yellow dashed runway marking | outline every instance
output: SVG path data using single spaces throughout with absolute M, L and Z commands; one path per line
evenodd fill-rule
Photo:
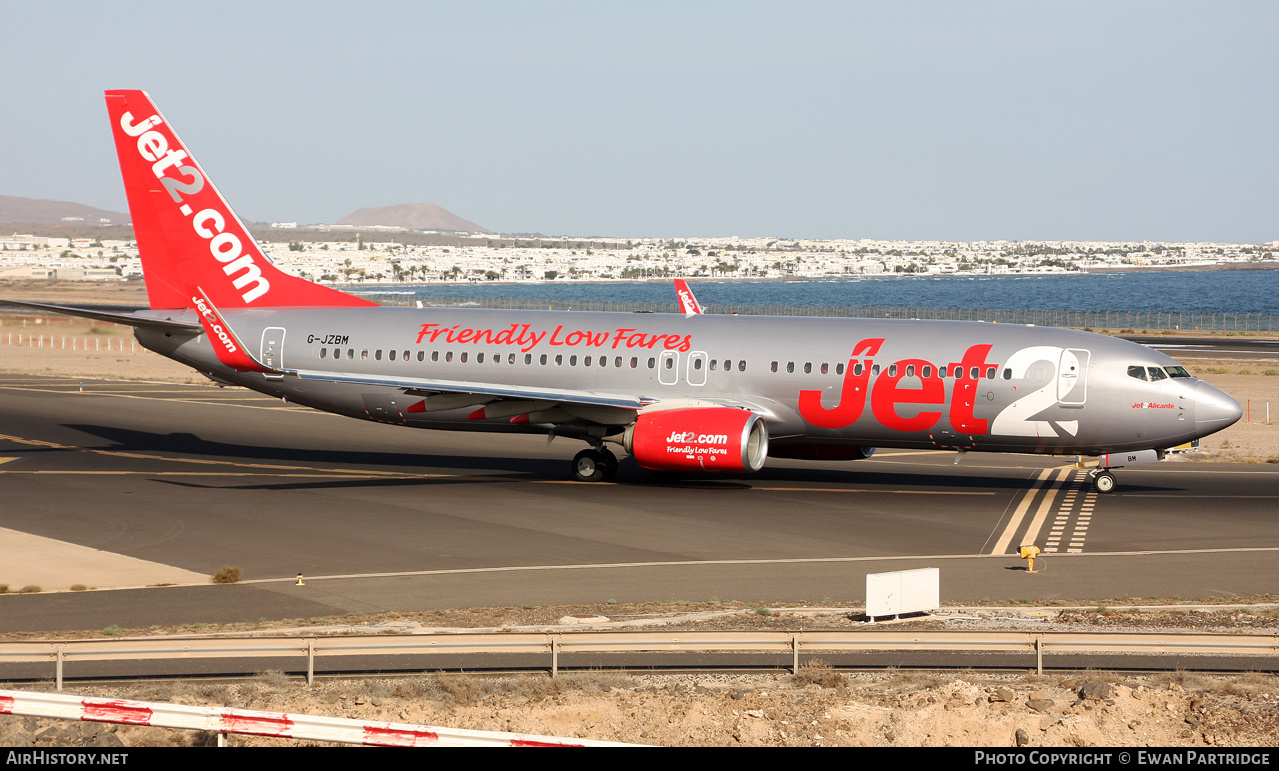
M 1052 528 L 1043 548 L 1044 553 L 1059 553 L 1063 551 L 1062 542 L 1066 543 L 1065 552 L 1070 553 L 1082 553 L 1087 533 L 1098 497 L 1098 493 L 1092 489 L 1085 469 L 1080 469 L 1075 472 L 1074 478 L 1063 499 Z M 1074 520 L 1073 530 L 1070 525 L 1073 516 Z M 1078 512 L 1074 510 L 1078 503 Z M 1070 529 L 1069 537 L 1065 534 Z

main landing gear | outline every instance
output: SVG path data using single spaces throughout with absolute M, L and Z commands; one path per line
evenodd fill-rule
M 1101 493 L 1111 493 L 1115 488 L 1117 483 L 1115 475 L 1108 469 L 1097 469 L 1089 473 L 1094 491 Z
M 597 449 L 591 448 L 579 452 L 572 461 L 572 476 L 575 481 L 584 482 L 604 482 L 611 481 L 616 475 L 618 468 L 618 460 L 609 450 L 601 448 Z

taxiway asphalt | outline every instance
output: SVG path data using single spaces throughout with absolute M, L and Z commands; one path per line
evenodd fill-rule
M 1279 468 L 1269 465 L 1172 462 L 1120 470 L 1118 492 L 1097 496 L 1067 458 L 970 454 L 954 465 L 954 453 L 883 451 L 868 461 L 841 463 L 773 461 L 759 474 L 737 478 L 663 479 L 624 463 L 615 484 L 567 482 L 569 461 L 580 443 L 536 437 L 410 430 L 319 413 L 238 389 L 163 384 L 89 381 L 0 374 L 0 579 L 12 593 L 31 583 L 43 592 L 0 596 L 0 631 L 42 631 L 306 617 L 460 607 L 722 599 L 775 604 L 863 600 L 866 574 L 918 567 L 940 567 L 943 600 L 1094 600 L 1221 597 L 1274 593 L 1279 582 L 1279 528 L 1275 527 Z M 1014 552 L 1024 542 L 1046 549 L 1033 576 Z M 242 568 L 241 584 L 214 586 L 206 582 L 224 564 Z M 59 591 L 78 583 L 91 591 Z

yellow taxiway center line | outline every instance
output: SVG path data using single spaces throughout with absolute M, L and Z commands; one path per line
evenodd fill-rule
M 212 406 L 232 406 L 247 409 L 287 411 L 305 414 L 322 415 L 340 417 L 333 413 L 322 412 L 299 405 L 276 406 L 276 407 L 237 403 L 227 399 L 220 401 L 206 401 L 199 399 L 182 399 L 153 397 L 121 393 L 93 392 L 81 392 L 36 388 L 22 388 L 4 385 L 0 385 L 0 390 L 6 390 L 73 395 L 78 397 L 87 396 L 106 396 L 116 398 L 173 402 L 192 404 L 204 404 Z
M 337 472 L 289 473 L 273 472 L 265 473 L 243 472 L 151 471 L 138 471 L 36 470 L 0 470 L 0 475 L 132 475 L 152 477 L 159 476 L 235 477 L 321 478 L 350 480 L 369 479 L 421 479 L 420 475 L 412 474 L 405 474 L 397 476 L 388 476 L 380 472 Z
M 1073 471 L 1073 467 L 1066 467 L 1059 470 L 1049 490 L 1042 501 L 1030 526 L 1023 542 L 1027 544 L 1033 544 L 1036 540 L 1051 507 L 1058 493 L 1064 489 L 1063 483 L 1067 476 Z
M 11 441 L 17 443 L 63 450 L 74 450 L 110 456 L 171 462 L 210 465 L 222 465 L 283 471 L 293 471 L 314 472 L 313 467 L 247 463 L 224 460 L 215 460 L 175 457 L 77 447 L 39 440 L 27 439 L 0 434 L 0 441 Z M 327 473 L 346 475 L 371 476 L 405 476 L 404 472 L 387 472 L 367 470 L 350 471 L 335 469 Z
M 1021 522 L 1044 481 L 1050 476 L 1054 469 L 1048 467 L 1040 473 L 1032 486 L 1023 496 L 1004 531 L 990 553 L 996 555 L 1005 553 L 1008 546 L 1016 532 L 1020 527 Z

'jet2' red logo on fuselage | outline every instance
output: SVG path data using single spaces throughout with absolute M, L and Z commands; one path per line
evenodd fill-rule
M 869 396 L 872 413 L 880 424 L 895 431 L 916 432 L 930 430 L 941 418 L 944 411 L 921 409 L 913 416 L 903 417 L 898 412 L 899 407 L 946 406 L 946 379 L 938 377 L 918 377 L 919 386 L 905 386 L 901 384 L 908 366 L 912 365 L 920 371 L 931 363 L 921 359 L 906 359 L 896 362 L 896 369 L 887 368 L 870 383 L 874 359 L 884 342 L 883 337 L 861 340 L 854 347 L 846 368 L 838 403 L 829 409 L 822 404 L 822 390 L 800 390 L 798 404 L 799 413 L 809 423 L 820 428 L 837 429 L 851 426 L 861 418 Z M 960 362 L 949 365 L 955 372 L 949 409 L 950 424 L 956 432 L 971 435 L 988 433 L 988 421 L 973 416 L 978 379 L 989 365 L 986 358 L 993 346 L 984 344 L 968 348 Z

